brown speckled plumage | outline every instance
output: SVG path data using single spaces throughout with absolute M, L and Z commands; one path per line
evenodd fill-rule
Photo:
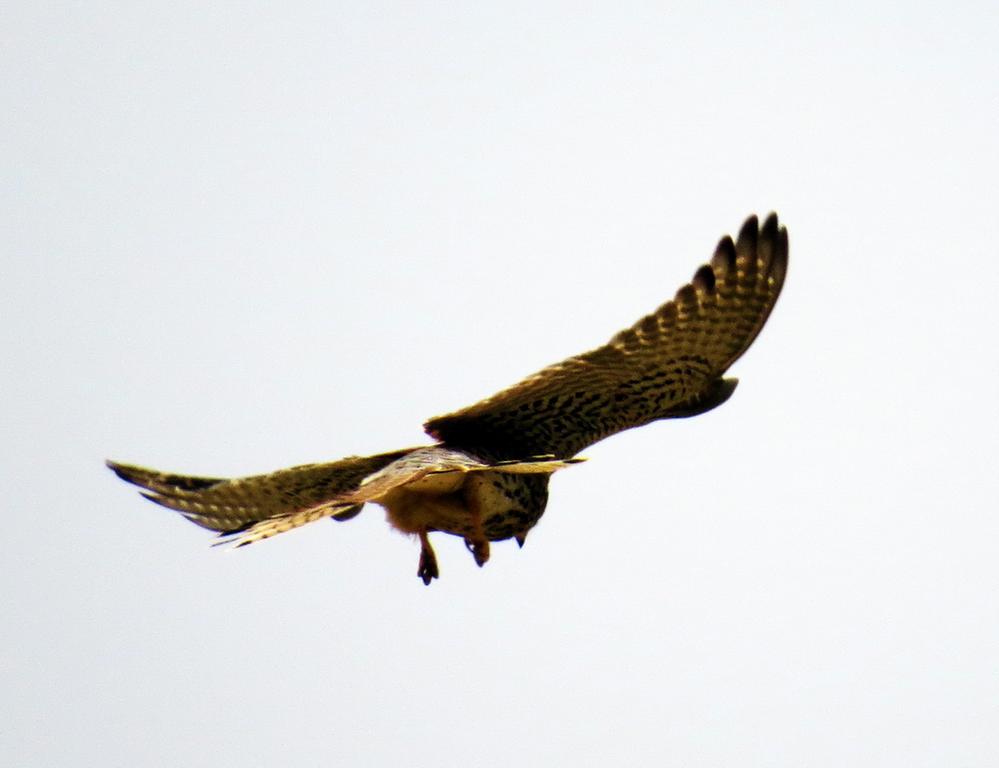
M 550 454 L 564 458 L 611 434 L 663 418 L 692 415 L 714 407 L 731 394 L 731 387 L 719 378 L 749 346 L 767 318 L 781 289 L 787 264 L 787 235 L 772 214 L 759 231 L 755 217 L 746 221 L 735 244 L 728 236 L 720 241 L 710 264 L 700 267 L 691 283 L 682 287 L 671 300 L 599 348 L 548 367 L 517 384 L 468 408 L 429 421 L 425 427 L 432 436 L 449 444 L 487 446 L 501 455 Z
M 759 334 L 782 288 L 788 261 L 787 233 L 772 213 L 760 229 L 755 216 L 746 221 L 734 243 L 728 236 L 720 241 L 712 259 L 668 302 L 598 348 L 549 367 L 472 406 L 428 421 L 425 427 L 438 445 L 291 468 L 264 475 L 231 480 L 173 475 L 108 461 L 108 465 L 123 479 L 147 490 L 143 495 L 242 546 L 322 518 L 349 520 L 370 500 L 386 508 L 390 522 L 400 530 L 418 535 L 422 544 L 418 575 L 428 584 L 439 572 L 427 534 L 436 530 L 463 537 L 480 566 L 489 558 L 489 542 L 514 538 L 521 544 L 545 509 L 549 475 L 574 462 L 577 452 L 608 435 L 660 419 L 697 415 L 720 405 L 732 394 L 737 380 L 721 378 Z

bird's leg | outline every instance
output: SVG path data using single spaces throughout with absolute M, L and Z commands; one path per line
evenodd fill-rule
M 489 541 L 484 538 L 473 540 L 466 537 L 465 542 L 466 546 L 472 554 L 478 566 L 483 566 L 489 560 L 490 554 L 490 546 Z
M 465 538 L 466 548 L 472 553 L 477 565 L 481 568 L 490 558 L 490 546 L 482 527 L 482 514 L 478 498 L 473 494 L 467 497 L 466 504 L 471 516 L 473 535 Z
M 425 585 L 429 585 L 433 579 L 439 577 L 439 571 L 436 556 L 429 540 L 427 531 L 424 529 L 419 534 L 421 545 L 421 550 L 418 569 L 418 575 L 423 581 Z

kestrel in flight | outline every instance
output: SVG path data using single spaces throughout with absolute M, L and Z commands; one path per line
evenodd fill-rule
M 545 511 L 550 474 L 582 459 L 574 458 L 581 449 L 615 433 L 661 419 L 687 417 L 705 413 L 729 399 L 738 380 L 722 376 L 753 342 L 769 315 L 782 288 L 788 263 L 788 237 L 772 213 L 760 228 L 755 215 L 745 222 L 736 240 L 722 237 L 711 260 L 669 301 L 600 347 L 557 363 L 470 407 L 427 421 L 424 429 L 437 441 L 434 445 L 302 466 L 239 479 L 196 477 L 165 473 L 108 461 L 108 466 L 121 478 L 142 488 L 144 497 L 177 511 L 196 524 L 218 532 L 223 541 L 243 546 L 326 517 L 342 522 L 356 516 L 368 501 L 384 506 L 391 526 L 420 538 L 419 576 L 428 585 L 440 572 L 427 534 L 437 531 L 462 537 L 480 567 L 489 559 L 490 542 L 513 538 L 520 544 Z

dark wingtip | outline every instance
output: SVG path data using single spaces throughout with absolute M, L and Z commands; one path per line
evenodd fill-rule
M 771 211 L 767 216 L 761 229 L 762 233 L 769 231 L 775 233 L 778 227 L 778 216 L 775 211 Z
M 711 261 L 712 267 L 726 273 L 736 268 L 736 254 L 735 245 L 732 239 L 728 234 L 720 239 Z
M 759 234 L 758 242 L 760 254 L 764 261 L 767 274 L 772 275 L 778 285 L 782 284 L 786 273 L 788 258 L 788 236 L 786 227 L 780 224 L 777 212 L 771 212 L 766 218 Z
M 118 463 L 111 460 L 105 460 L 105 466 L 113 472 L 119 478 L 129 483 L 137 485 L 141 485 L 139 472 L 139 468 L 132 465 Z
M 777 235 L 777 245 L 776 252 L 771 264 L 771 272 L 779 285 L 783 283 L 787 271 L 789 256 L 789 248 L 788 233 L 786 227 L 781 226 L 778 230 Z
M 749 254 L 755 254 L 759 238 L 759 224 L 758 217 L 754 214 L 745 221 L 741 228 L 736 241 L 736 250 L 739 255 L 745 256 Z
M 776 257 L 778 248 L 778 224 L 776 215 L 771 213 L 766 219 L 759 233 L 757 257 L 763 274 L 770 274 L 773 262 Z
M 757 223 L 757 216 L 752 216 L 746 220 L 740 232 L 736 246 L 739 255 L 745 257 L 755 252 L 762 260 L 766 274 L 772 275 L 778 286 L 782 284 L 786 274 L 788 259 L 788 236 L 786 227 L 781 226 L 777 212 L 770 212 L 760 228 Z
M 761 243 L 765 243 L 776 246 L 778 239 L 778 232 L 779 226 L 777 214 L 772 211 L 765 220 L 763 225 L 760 230 L 759 238 Z
M 698 269 L 693 278 L 692 283 L 697 289 L 709 294 L 713 293 L 716 285 L 716 279 L 713 268 L 709 265 L 705 264 Z

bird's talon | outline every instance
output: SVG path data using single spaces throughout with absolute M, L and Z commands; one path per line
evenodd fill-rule
M 465 541 L 466 548 L 472 553 L 476 563 L 480 568 L 490 559 L 490 546 L 488 540 L 474 541 L 466 538 Z
M 433 579 L 439 578 L 439 571 L 436 556 L 430 544 L 426 532 L 420 534 L 421 544 L 421 550 L 417 574 L 422 580 L 425 585 L 429 585 Z
M 439 570 L 435 559 L 431 552 L 431 557 L 426 557 L 426 553 L 421 553 L 418 570 L 418 577 L 420 577 L 425 585 L 429 585 L 434 578 L 439 578 Z

